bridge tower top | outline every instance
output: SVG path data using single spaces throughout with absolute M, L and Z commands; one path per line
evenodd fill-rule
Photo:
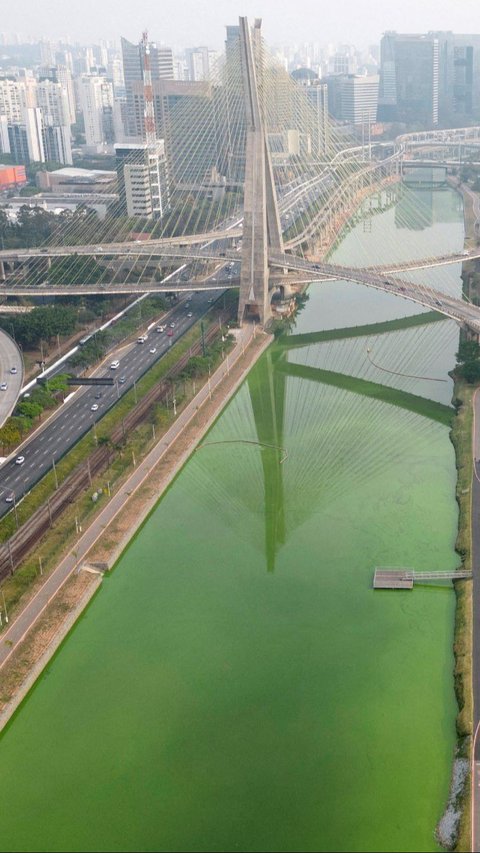
M 246 17 L 239 17 L 239 23 L 241 68 L 245 103 L 246 129 L 246 153 L 244 195 L 244 214 L 239 309 L 239 323 L 243 321 L 246 314 L 257 316 L 262 324 L 266 323 L 270 316 L 268 255 L 270 250 L 283 252 L 283 240 L 272 166 L 259 93 L 259 77 L 263 72 L 261 32 L 261 19 L 256 19 L 252 34 Z

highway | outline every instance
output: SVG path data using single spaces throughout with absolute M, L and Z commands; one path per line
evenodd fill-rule
M 12 412 L 17 401 L 18 396 L 23 384 L 24 373 L 23 360 L 20 350 L 14 340 L 6 333 L 0 329 L 0 427 Z
M 184 300 L 169 313 L 168 321 L 175 324 L 172 337 L 167 336 L 167 329 L 162 333 L 151 330 L 145 343 L 128 345 L 117 354 L 111 353 L 104 369 L 96 372 L 96 376 L 103 375 L 116 379 L 114 386 L 89 387 L 78 391 L 57 413 L 45 427 L 33 435 L 12 457 L 7 459 L 0 469 L 0 518 L 12 509 L 11 498 L 18 502 L 53 466 L 93 426 L 136 381 L 166 353 L 173 344 L 210 308 L 212 301 L 220 296 L 217 290 L 214 297 L 208 292 L 191 295 L 188 309 Z M 117 358 L 120 363 L 118 369 L 112 370 L 109 366 Z M 16 458 L 24 457 L 23 464 L 16 464 Z M 95 412 L 90 409 L 93 405 L 99 406 Z M 138 334 L 145 334 L 144 328 Z M 149 351 L 155 347 L 155 354 Z M 97 400 L 95 394 L 102 394 Z

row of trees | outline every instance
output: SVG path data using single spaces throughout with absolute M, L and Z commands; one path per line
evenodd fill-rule
M 21 205 L 14 221 L 10 219 L 5 208 L 0 209 L 0 245 L 8 249 L 37 247 L 47 243 L 51 245 L 79 245 L 125 239 L 126 234 L 138 228 L 138 220 L 120 215 L 120 210 L 113 210 L 101 221 L 95 210 L 80 204 L 74 211 L 66 210 L 56 213 L 37 206 Z
M 19 314 L 0 317 L 0 327 L 12 335 L 23 348 L 28 349 L 37 347 L 41 341 L 47 342 L 58 335 L 62 336 L 72 334 L 77 324 L 78 312 L 74 307 L 56 305 L 34 308 L 31 312 Z
M 457 374 L 463 377 L 470 383 L 474 383 L 480 381 L 480 345 L 475 341 L 472 340 L 468 341 L 462 341 L 459 347 L 459 350 L 456 355 L 458 365 L 456 369 Z

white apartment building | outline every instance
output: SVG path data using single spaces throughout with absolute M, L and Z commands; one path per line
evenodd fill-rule
M 105 77 L 98 75 L 89 75 L 83 74 L 79 81 L 80 106 L 84 117 L 86 145 L 93 149 L 99 150 L 108 145 L 112 145 L 114 141 L 113 104 L 113 86 Z
M 27 92 L 25 84 L 22 82 L 4 79 L 0 81 L 0 116 L 6 116 L 8 124 L 20 124 L 23 119 L 23 112 L 27 105 Z
M 41 108 L 45 124 L 49 126 L 54 126 L 69 127 L 70 123 L 70 111 L 67 92 L 61 84 L 53 82 L 47 79 L 37 84 L 37 106 Z
M 120 198 L 125 206 L 127 215 L 131 217 L 136 217 L 157 219 L 162 218 L 169 204 L 169 193 L 168 176 L 164 145 L 164 140 L 157 140 L 154 148 L 145 144 L 126 143 L 114 145 L 117 161 L 117 170 Z
M 36 162 L 45 162 L 46 158 L 43 137 L 43 131 L 42 114 L 41 109 L 37 107 L 24 109 L 23 125 L 25 125 L 28 150 L 30 160 Z
M 348 75 L 342 79 L 342 119 L 354 124 L 373 123 L 376 121 L 378 104 L 379 82 L 379 75 L 360 76 L 354 75 Z

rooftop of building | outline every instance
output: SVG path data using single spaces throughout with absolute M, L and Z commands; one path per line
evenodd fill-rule
M 55 170 L 51 173 L 57 176 L 68 178 L 73 178 L 91 180 L 97 180 L 103 178 L 109 178 L 114 179 L 116 175 L 115 171 L 101 170 L 91 170 L 83 168 L 73 167 L 63 167 L 63 168 Z

